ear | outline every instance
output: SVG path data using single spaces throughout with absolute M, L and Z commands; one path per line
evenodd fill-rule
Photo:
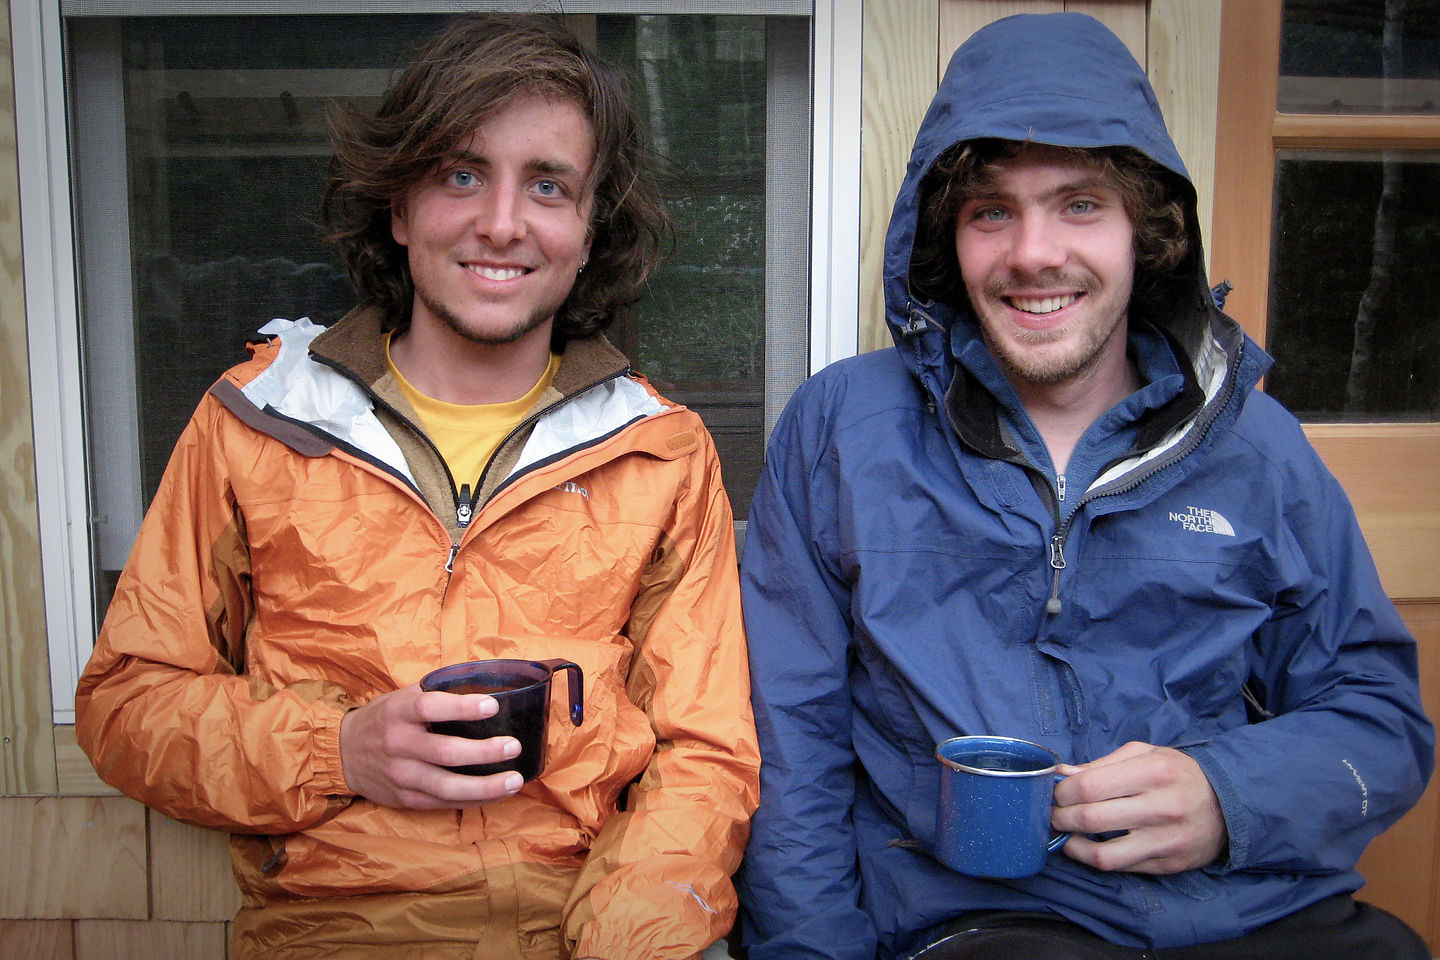
M 406 206 L 403 199 L 396 199 L 391 201 L 391 231 L 392 237 L 398 245 L 408 247 L 409 233 Z

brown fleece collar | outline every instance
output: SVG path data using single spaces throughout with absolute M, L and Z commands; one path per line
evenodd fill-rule
M 381 322 L 384 313 L 375 306 L 360 306 L 315 338 L 310 347 L 311 353 L 323 361 L 347 373 L 372 390 L 388 373 Z M 562 396 L 568 396 L 629 368 L 628 361 L 602 334 L 589 338 L 572 340 L 565 347 L 552 386 Z

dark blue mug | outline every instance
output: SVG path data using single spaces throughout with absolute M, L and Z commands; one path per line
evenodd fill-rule
M 583 723 L 582 669 L 569 660 L 554 659 L 535 661 L 508 659 L 495 659 L 451 665 L 431 672 L 419 681 L 422 690 L 466 694 L 486 693 L 496 699 L 498 710 L 493 716 L 477 720 L 459 720 L 427 723 L 431 732 L 474 739 L 510 736 L 519 741 L 521 749 L 517 758 L 491 763 L 449 767 L 456 772 L 472 775 L 491 775 L 512 770 L 519 771 L 526 782 L 537 778 L 544 769 L 552 674 L 560 670 L 569 670 L 569 719 L 575 727 Z
M 935 857 L 955 871 L 975 877 L 1022 878 L 1041 872 L 1048 854 L 1061 848 L 1071 834 L 1052 835 L 1050 824 L 1054 784 L 1064 778 L 1054 772 L 1061 759 L 1053 750 L 1027 741 L 998 736 L 962 736 L 938 743 L 935 755 L 942 765 L 940 801 L 936 824 Z

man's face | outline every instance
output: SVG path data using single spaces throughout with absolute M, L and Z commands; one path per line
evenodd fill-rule
M 591 200 L 587 187 L 594 156 L 594 138 L 588 120 L 576 102 L 523 94 L 507 104 L 450 152 L 431 174 L 395 203 L 391 235 L 406 249 L 415 292 L 411 323 L 477 343 L 499 346 L 542 335 L 548 343 L 552 317 L 568 295 L 588 253 Z
M 1064 385 L 1092 373 L 1125 370 L 1126 316 L 1134 278 L 1133 227 L 1116 189 L 1099 179 L 1099 167 L 1080 163 L 1052 148 L 1031 144 L 1012 159 L 1001 160 L 994 181 L 964 200 L 955 225 L 956 255 L 966 289 L 991 351 L 1011 377 L 1036 385 Z

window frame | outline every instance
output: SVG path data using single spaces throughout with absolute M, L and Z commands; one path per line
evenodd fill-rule
M 21 221 L 44 609 L 50 668 L 53 723 L 74 723 L 73 692 L 99 626 L 93 611 L 91 514 L 82 359 L 79 283 L 83 252 L 77 244 L 71 179 L 80 175 L 67 129 L 67 65 L 64 54 L 65 16 L 196 16 L 216 12 L 219 0 L 14 0 L 11 17 L 21 209 Z M 844 65 L 860 62 L 861 0 L 682 0 L 566 0 L 566 14 L 803 14 L 810 20 L 810 257 L 806 373 L 857 352 L 859 331 L 860 73 Z M 463 10 L 529 11 L 534 4 L 507 2 L 456 3 L 451 0 L 225 0 L 224 14 L 459 12 Z M 785 399 L 767 391 L 765 427 L 767 435 Z
M 1226 0 L 1223 7 L 1216 161 L 1216 185 L 1211 250 L 1212 280 L 1229 279 L 1234 286 L 1226 307 L 1257 343 L 1264 347 L 1268 309 L 1274 174 L 1277 151 L 1292 149 L 1336 150 L 1440 149 L 1440 116 L 1282 113 L 1277 109 L 1283 0 Z

